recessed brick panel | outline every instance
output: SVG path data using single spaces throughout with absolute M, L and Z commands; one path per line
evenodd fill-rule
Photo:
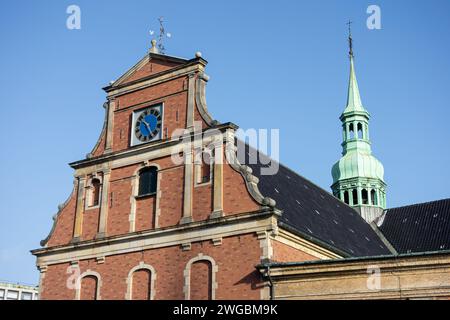
M 210 182 L 209 184 L 197 186 L 195 187 L 193 195 L 193 217 L 194 221 L 200 221 L 208 219 L 208 218 L 211 213 L 213 209 L 213 190 L 212 185 Z
M 160 206 L 159 227 L 165 227 L 177 225 L 183 216 L 183 204 L 184 182 L 184 166 L 179 166 L 172 169 L 163 171 L 161 174 L 160 185 L 161 193 Z
M 81 283 L 80 296 L 80 300 L 96 300 L 96 292 L 98 283 L 97 282 L 97 278 L 93 276 L 86 276 L 82 278 Z
M 132 297 L 131 295 L 132 300 L 149 300 L 151 292 L 151 271 L 144 269 L 140 269 L 133 272 L 132 279 Z
M 87 240 L 94 239 L 98 231 L 100 209 L 98 208 L 91 209 L 93 208 L 86 210 L 85 210 L 83 214 L 83 218 L 82 237 L 83 240 Z
M 210 300 L 212 291 L 212 267 L 210 262 L 205 260 L 201 260 L 192 264 L 190 274 L 190 300 Z
M 135 231 L 140 231 L 149 230 L 154 228 L 155 216 L 156 196 L 155 195 L 142 198 L 136 200 L 136 214 L 135 227 Z

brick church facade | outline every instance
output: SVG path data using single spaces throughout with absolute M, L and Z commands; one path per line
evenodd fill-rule
M 207 110 L 204 88 L 209 78 L 205 73 L 206 62 L 198 52 L 193 59 L 183 59 L 158 53 L 154 43 L 149 53 L 122 76 L 104 89 L 107 95 L 104 126 L 95 146 L 85 159 L 71 163 L 74 173 L 73 191 L 65 203 L 59 206 L 50 234 L 41 243 L 42 248 L 33 250 L 40 273 L 40 299 L 270 299 L 272 285 L 264 272 L 254 267 L 272 263 L 287 263 L 388 255 L 392 252 L 390 244 L 351 207 L 282 165 L 275 175 L 262 175 L 261 170 L 267 162 L 264 156 L 246 145 L 246 155 L 257 155 L 258 163 L 246 163 L 237 157 L 235 132 L 238 127 L 232 123 L 218 123 Z

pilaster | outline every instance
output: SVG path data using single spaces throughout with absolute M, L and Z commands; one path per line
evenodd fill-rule
M 223 142 L 221 141 L 215 145 L 214 154 L 214 161 L 213 182 L 213 211 L 209 218 L 215 218 L 223 216 Z
M 84 208 L 83 204 L 84 196 L 84 190 L 86 178 L 85 176 L 79 176 L 78 178 L 77 176 L 78 184 L 77 198 L 76 209 L 75 220 L 73 237 L 72 241 L 75 242 L 80 241 L 82 235 L 83 213 Z
M 192 217 L 193 187 L 193 152 L 192 148 L 184 152 L 185 167 L 184 184 L 184 195 L 183 212 L 183 216 L 180 221 L 180 225 L 181 224 L 189 223 L 193 221 Z
M 107 224 L 108 210 L 109 208 L 108 203 L 109 185 L 111 169 L 108 169 L 103 171 L 103 181 L 102 186 L 101 203 L 100 208 L 99 227 L 98 232 L 96 237 L 99 238 L 105 237 L 107 234 Z
M 107 103 L 108 107 L 107 113 L 108 113 L 107 123 L 106 136 L 105 149 L 105 153 L 110 153 L 112 152 L 113 134 L 113 127 L 114 111 L 116 107 L 116 103 L 115 100 L 110 100 L 108 104 Z

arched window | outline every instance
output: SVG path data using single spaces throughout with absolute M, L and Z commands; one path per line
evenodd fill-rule
M 346 189 L 346 191 L 344 191 L 344 197 L 343 201 L 347 204 L 349 205 L 350 204 L 349 201 L 349 193 Z
M 97 295 L 98 290 L 97 286 L 98 286 L 98 278 L 92 275 L 87 275 L 81 279 L 80 300 L 97 300 L 98 296 Z
M 210 261 L 206 260 L 200 260 L 193 263 L 191 267 L 190 274 L 190 300 L 212 300 L 212 266 Z
M 353 199 L 352 203 L 353 205 L 357 205 L 358 203 L 358 194 L 356 189 L 353 189 L 352 192 L 352 199 L 353 197 L 352 201 Z
M 138 265 L 131 269 L 129 273 L 126 281 L 127 285 L 127 289 L 125 299 L 130 300 L 153 300 L 155 296 L 155 286 L 156 272 L 154 268 L 150 265 L 146 264 L 142 261 Z
M 362 139 L 364 138 L 363 135 L 363 127 L 361 123 L 358 123 L 357 126 L 357 137 L 358 139 Z
M 375 190 L 373 188 L 371 191 L 371 197 L 373 205 L 377 206 L 378 204 L 377 194 Z
M 151 300 L 151 274 L 150 270 L 146 269 L 140 269 L 133 272 L 132 277 L 132 284 L 131 288 L 132 288 L 131 292 L 130 292 L 132 300 Z
M 362 189 L 362 193 L 361 191 L 362 197 L 362 204 L 367 205 L 369 204 L 368 199 L 368 191 L 366 189 Z
M 75 300 L 101 300 L 100 290 L 101 292 L 102 282 L 101 277 L 99 273 L 88 269 L 88 270 L 78 276 L 77 280 L 77 284 L 75 294 Z
M 188 262 L 184 271 L 184 280 L 185 285 L 183 289 L 186 300 L 206 300 L 208 299 L 215 300 L 216 296 L 216 290 L 218 286 L 216 279 L 216 275 L 218 271 L 218 267 L 214 259 L 201 253 L 200 253 Z
M 157 187 L 157 168 L 152 166 L 152 167 L 145 168 L 140 171 L 139 176 L 139 189 L 138 194 L 139 196 L 146 195 L 150 195 L 156 193 Z
M 354 126 L 352 122 L 349 126 L 349 137 L 350 139 L 354 139 L 355 134 L 354 133 Z
M 101 184 L 99 179 L 95 178 L 91 180 L 91 184 L 92 186 L 91 193 L 90 206 L 95 206 L 99 205 L 100 195 L 100 190 Z

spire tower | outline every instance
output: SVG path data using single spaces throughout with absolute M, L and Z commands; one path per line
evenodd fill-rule
M 346 107 L 340 117 L 342 123 L 343 133 L 343 140 L 342 144 L 343 150 L 341 159 L 333 165 L 332 171 L 333 183 L 331 187 L 334 195 L 349 205 L 356 209 L 367 222 L 371 222 L 381 214 L 386 206 L 386 185 L 384 181 L 384 168 L 380 161 L 375 158 L 372 154 L 369 136 L 369 123 L 370 115 L 364 107 L 361 100 L 354 64 L 353 43 L 350 27 L 351 23 L 349 20 L 349 35 L 348 39 L 349 47 L 350 72 Z

